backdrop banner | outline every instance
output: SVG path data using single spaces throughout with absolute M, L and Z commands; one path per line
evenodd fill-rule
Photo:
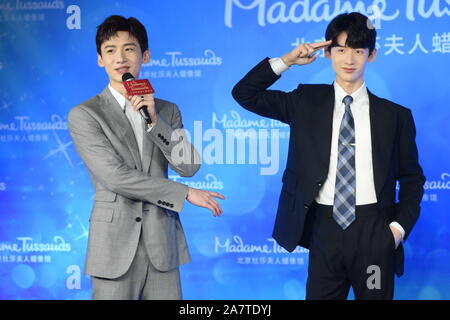
M 224 194 L 227 199 L 220 202 L 225 213 L 217 219 L 207 210 L 186 203 L 180 217 L 183 224 L 193 261 L 180 268 L 184 299 L 304 299 L 308 264 L 308 250 L 298 247 L 292 254 L 285 251 L 271 238 L 286 159 L 290 132 L 288 126 L 278 121 L 260 117 L 241 108 L 231 96 L 232 87 L 257 63 L 265 57 L 279 57 L 303 42 L 323 41 L 326 27 L 332 18 L 343 12 L 358 11 L 369 16 L 378 33 L 376 61 L 367 65 L 365 79 L 367 87 L 375 94 L 411 109 L 416 122 L 419 159 L 427 179 L 420 217 L 411 235 L 405 243 L 405 275 L 395 280 L 395 299 L 450 299 L 450 234 L 449 221 L 450 193 L 450 110 L 449 106 L 450 60 L 450 2 L 445 0 L 361 1 L 347 0 L 288 0 L 94 1 L 42 1 L 2 0 L 0 8 L 0 299 L 91 299 L 91 279 L 83 273 L 91 208 L 93 203 L 93 188 L 86 169 L 75 149 L 68 131 L 67 116 L 71 108 L 99 93 L 107 86 L 108 79 L 104 69 L 98 66 L 95 42 L 96 27 L 108 16 L 116 14 L 139 19 L 147 28 L 151 61 L 143 66 L 140 77 L 149 79 L 155 90 L 155 96 L 176 103 L 182 112 L 184 126 L 190 139 L 202 156 L 203 165 L 194 177 L 184 179 L 171 170 L 168 178 L 192 187 L 206 189 Z M 321 50 L 318 59 L 311 65 L 290 68 L 271 88 L 290 92 L 301 83 L 332 83 L 335 75 L 330 62 Z

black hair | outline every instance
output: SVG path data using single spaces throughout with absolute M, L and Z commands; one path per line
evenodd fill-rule
M 350 13 L 344 13 L 337 16 L 330 22 L 326 29 L 325 36 L 326 41 L 332 40 L 332 44 L 325 50 L 331 50 L 331 48 L 338 45 L 337 40 L 338 36 L 344 31 L 348 34 L 345 45 L 351 48 L 357 49 L 358 48 L 369 48 L 369 56 L 375 48 L 376 40 L 376 31 L 369 19 L 369 18 L 362 14 L 357 12 L 352 12 Z
M 133 17 L 127 18 L 117 15 L 113 15 L 108 17 L 97 27 L 96 40 L 96 45 L 98 54 L 101 55 L 101 45 L 106 41 L 107 41 L 117 34 L 118 31 L 126 31 L 137 40 L 140 46 L 142 53 L 148 49 L 148 41 L 147 32 L 143 24 Z

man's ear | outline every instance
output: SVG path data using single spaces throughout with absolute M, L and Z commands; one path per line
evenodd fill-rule
M 331 49 L 326 48 L 324 51 L 324 54 L 327 59 L 330 59 L 331 57 Z
M 144 51 L 143 56 L 143 63 L 146 64 L 150 61 L 150 51 L 147 49 L 148 50 Z
M 375 47 L 370 55 L 369 54 L 368 60 L 369 62 L 373 62 L 375 60 L 377 52 L 377 50 Z
M 103 61 L 102 56 L 100 54 L 96 54 L 98 55 L 98 59 L 97 62 L 100 67 L 104 67 L 105 65 Z

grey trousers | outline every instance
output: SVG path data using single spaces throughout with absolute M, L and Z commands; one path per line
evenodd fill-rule
M 92 299 L 97 300 L 176 300 L 182 299 L 182 297 L 179 268 L 164 272 L 155 269 L 148 257 L 143 243 L 141 234 L 136 254 L 128 271 L 119 278 L 113 279 L 100 278 L 91 276 L 92 290 Z

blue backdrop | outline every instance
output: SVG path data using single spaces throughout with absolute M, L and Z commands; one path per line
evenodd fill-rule
M 299 249 L 291 255 L 276 245 L 271 235 L 287 152 L 289 128 L 279 122 L 263 119 L 242 109 L 231 97 L 231 88 L 249 69 L 263 58 L 281 56 L 300 42 L 322 41 L 327 23 L 340 12 L 356 10 L 373 16 L 373 23 L 378 29 L 378 57 L 366 70 L 366 84 L 372 92 L 412 109 L 416 124 L 420 160 L 427 178 L 421 216 L 405 246 L 406 264 L 404 277 L 396 279 L 395 299 L 448 299 L 450 295 L 449 207 L 450 201 L 449 131 L 450 3 L 444 0 L 415 1 L 251 0 L 133 1 L 37 1 L 3 0 L 0 6 L 0 299 L 90 299 L 90 279 L 82 273 L 87 242 L 88 219 L 93 199 L 93 190 L 86 170 L 72 144 L 67 125 L 67 114 L 70 108 L 100 92 L 107 84 L 107 77 L 103 69 L 97 66 L 95 39 L 96 26 L 111 14 L 137 17 L 147 27 L 152 61 L 143 67 L 141 76 L 150 79 L 158 97 L 177 103 L 183 114 L 184 124 L 204 160 L 201 170 L 192 178 L 181 178 L 171 171 L 170 178 L 182 183 L 223 193 L 228 199 L 221 202 L 224 212 L 222 218 L 215 218 L 206 210 L 187 204 L 181 216 L 194 261 L 181 268 L 184 299 L 304 299 L 309 252 Z M 322 54 L 314 64 L 291 69 L 272 87 L 290 92 L 300 83 L 330 83 L 334 80 L 331 64 Z

